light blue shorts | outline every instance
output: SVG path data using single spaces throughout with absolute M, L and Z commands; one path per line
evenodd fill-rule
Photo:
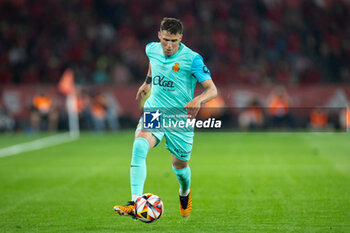
M 157 142 L 155 146 L 155 147 L 159 145 L 161 141 L 165 136 L 166 140 L 166 147 L 170 152 L 172 154 L 178 158 L 180 160 L 184 161 L 188 161 L 190 158 L 193 145 L 193 141 L 194 133 L 192 132 L 158 132 L 160 131 L 155 132 L 149 131 L 157 138 Z M 142 129 L 142 117 L 141 117 L 138 124 L 137 128 L 135 132 L 136 133 L 137 131 Z

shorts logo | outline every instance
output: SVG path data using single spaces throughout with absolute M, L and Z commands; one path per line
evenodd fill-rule
M 178 72 L 180 68 L 179 65 L 179 63 L 175 63 L 173 67 L 172 66 L 172 70 L 175 72 Z
M 181 155 L 179 156 L 183 158 L 191 154 L 191 151 L 185 151 L 181 149 L 175 148 L 174 151 Z
M 145 111 L 143 115 L 144 122 L 143 123 L 143 128 L 146 129 L 157 129 L 161 128 L 161 114 L 158 109 L 157 111 Z

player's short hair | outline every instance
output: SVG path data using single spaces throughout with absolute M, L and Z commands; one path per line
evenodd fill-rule
M 160 27 L 160 31 L 166 30 L 172 34 L 183 34 L 183 26 L 182 22 L 178 19 L 174 18 L 169 18 L 165 17 L 162 21 Z

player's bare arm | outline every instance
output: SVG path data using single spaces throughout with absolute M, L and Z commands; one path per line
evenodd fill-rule
M 136 100 L 141 99 L 149 92 L 151 88 L 151 84 L 147 84 L 145 81 L 138 90 L 136 97 Z M 151 66 L 149 63 L 149 68 L 148 70 L 147 77 L 152 77 Z
M 217 96 L 217 89 L 213 81 L 211 80 L 206 80 L 200 83 L 203 86 L 204 90 L 201 94 L 195 97 L 192 101 L 188 102 L 184 108 L 188 110 L 188 115 L 190 115 L 192 119 L 193 118 L 196 116 L 201 106 L 201 104 L 203 104 L 213 99 Z

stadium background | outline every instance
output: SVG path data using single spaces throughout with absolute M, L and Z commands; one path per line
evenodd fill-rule
M 227 0 L 205 1 L 179 0 L 175 1 L 79 0 L 0 0 L 0 232 L 253 232 L 350 232 L 349 136 L 341 122 L 343 111 L 350 102 L 350 3 L 346 0 L 261 0 L 231 1 Z M 139 102 L 134 100 L 137 89 L 145 78 L 148 63 L 144 50 L 146 44 L 157 39 L 160 22 L 164 16 L 181 18 L 185 27 L 183 42 L 202 55 L 222 98 L 206 107 L 222 110 L 201 112 L 206 116 L 219 113 L 223 119 L 232 123 L 232 132 L 197 132 L 191 161 L 194 208 L 190 219 L 184 220 L 178 214 L 178 184 L 171 168 L 169 155 L 163 144 L 150 152 L 147 159 L 148 173 L 144 191 L 158 194 L 165 203 L 165 213 L 158 222 L 147 225 L 114 215 L 112 206 L 129 201 L 129 170 L 134 128 L 141 113 Z M 81 133 L 79 139 L 67 137 L 68 123 L 64 94 L 59 91 L 58 85 L 68 68 L 74 71 L 74 77 L 81 108 L 80 121 Z M 287 95 L 289 112 L 293 115 L 280 125 L 275 125 L 270 115 L 270 97 L 280 89 Z M 44 93 L 51 99 L 51 129 L 48 117 L 38 120 L 33 104 L 34 97 Z M 315 108 L 327 114 L 326 124 L 310 126 L 310 115 Z M 248 115 L 258 109 L 262 112 L 264 123 Z M 263 132 L 245 133 L 239 131 L 258 130 Z M 310 130 L 327 132 L 309 133 Z M 276 129 L 281 132 L 264 132 Z
M 68 68 L 73 69 L 75 81 L 88 103 L 84 107 L 87 114 L 91 114 L 94 97 L 99 94 L 107 95 L 107 103 L 113 118 L 120 118 L 122 128 L 132 128 L 140 115 L 140 109 L 133 96 L 144 79 L 148 63 L 144 50 L 146 44 L 157 39 L 158 24 L 164 16 L 175 16 L 181 19 L 185 26 L 184 43 L 202 55 L 225 102 L 225 107 L 246 108 L 251 99 L 258 99 L 260 107 L 269 107 L 267 100 L 270 93 L 278 85 L 283 85 L 287 90 L 290 100 L 289 107 L 300 108 L 341 108 L 346 107 L 350 94 L 350 58 L 349 3 L 345 1 L 320 0 L 316 1 L 274 1 L 163 1 L 159 4 L 155 1 L 96 1 L 90 0 L 68 1 L 35 1 L 18 0 L 0 2 L 1 15 L 0 38 L 1 55 L 0 76 L 1 112 L 16 121 L 11 130 L 31 130 L 30 114 L 32 101 L 35 94 L 46 92 L 54 99 L 54 107 L 59 114 L 59 122 L 57 128 L 61 130 L 67 128 L 63 96 L 57 91 L 57 85 L 64 71 Z M 338 119 L 339 111 L 330 116 L 332 128 L 340 128 Z M 302 127 L 307 125 L 308 118 L 304 115 L 298 126 Z M 239 111 L 231 111 L 232 121 L 236 121 Z

